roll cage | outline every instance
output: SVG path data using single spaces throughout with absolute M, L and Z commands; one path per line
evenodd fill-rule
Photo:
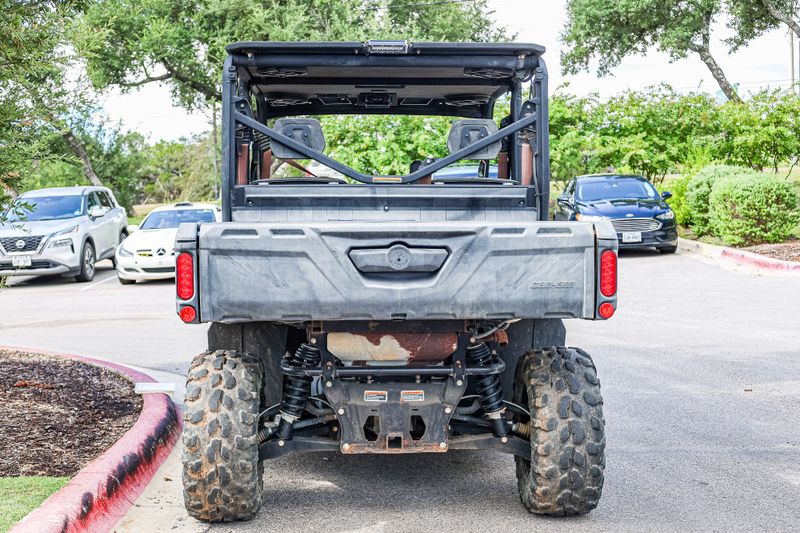
M 372 186 L 386 186 L 423 183 L 435 172 L 479 152 L 492 144 L 502 141 L 504 158 L 497 161 L 500 166 L 508 166 L 500 173 L 511 182 L 533 188 L 540 220 L 547 220 L 549 192 L 549 144 L 547 88 L 547 69 L 542 57 L 545 48 L 537 45 L 512 43 L 409 43 L 401 41 L 299 43 L 245 42 L 228 46 L 223 75 L 222 110 L 223 157 L 222 164 L 222 219 L 230 222 L 232 209 L 243 197 L 236 189 L 255 183 L 251 171 L 262 175 L 270 142 L 276 142 L 355 181 Z M 496 100 L 509 92 L 511 96 L 509 115 L 501 122 L 499 130 L 403 176 L 375 176 L 364 174 L 313 149 L 267 125 L 274 118 L 295 116 L 349 114 L 423 115 L 492 119 Z M 523 95 L 529 83 L 528 98 Z

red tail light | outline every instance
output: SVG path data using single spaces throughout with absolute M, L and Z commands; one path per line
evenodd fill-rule
M 177 295 L 181 300 L 190 300 L 194 295 L 193 257 L 190 253 L 185 252 L 178 254 L 176 261 L 176 281 Z
M 196 316 L 196 312 L 194 308 L 190 306 L 185 306 L 180 309 L 179 316 L 184 322 L 189 323 L 195 320 Z
M 601 254 L 600 261 L 600 291 L 603 296 L 610 297 L 616 293 L 617 289 L 617 256 L 613 250 L 606 250 Z
M 607 319 L 614 315 L 615 310 L 614 306 L 608 302 L 603 302 L 599 307 L 598 312 L 602 318 Z

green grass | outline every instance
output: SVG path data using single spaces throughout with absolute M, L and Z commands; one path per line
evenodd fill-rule
M 5 532 L 15 523 L 34 509 L 49 496 L 67 483 L 70 478 L 62 477 L 5 477 L 0 479 L 0 532 Z

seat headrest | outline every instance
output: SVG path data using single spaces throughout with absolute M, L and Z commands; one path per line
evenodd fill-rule
M 298 143 L 308 147 L 314 151 L 322 153 L 326 145 L 324 136 L 321 125 L 319 120 L 311 118 L 281 118 L 276 121 L 273 129 L 286 136 Z M 275 140 L 271 140 L 271 145 L 274 156 L 281 159 L 308 159 L 308 157 L 293 150 Z
M 480 141 L 486 137 L 498 131 L 498 125 L 491 119 L 462 119 L 454 122 L 449 133 L 447 144 L 450 154 L 455 153 L 467 147 Z M 486 160 L 495 159 L 498 155 L 502 147 L 502 142 L 498 141 L 474 153 L 463 159 L 478 160 Z

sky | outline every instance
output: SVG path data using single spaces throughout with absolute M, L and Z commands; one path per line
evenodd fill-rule
M 597 93 L 602 97 L 608 97 L 628 89 L 636 90 L 664 82 L 683 92 L 699 90 L 717 94 L 720 88 L 696 54 L 671 64 L 668 55 L 651 49 L 646 55 L 626 58 L 609 76 L 598 78 L 594 71 L 570 76 L 562 75 L 559 62 L 562 46 L 559 35 L 566 18 L 565 0 L 488 0 L 497 22 L 517 34 L 517 41 L 532 42 L 546 46 L 545 59 L 548 65 L 551 91 L 567 82 L 570 92 L 581 95 Z M 190 114 L 172 104 L 168 89 L 162 84 L 150 84 L 135 92 L 124 94 L 113 91 L 104 96 L 103 108 L 110 119 L 121 122 L 123 129 L 138 131 L 146 135 L 149 141 L 173 140 L 210 130 L 210 117 L 202 113 Z M 790 77 L 789 42 L 786 29 L 775 30 L 751 42 L 749 46 L 731 55 L 722 41 L 729 35 L 723 21 L 718 21 L 712 32 L 712 52 L 732 82 L 739 85 L 740 92 L 746 94 L 764 87 L 788 87 Z

